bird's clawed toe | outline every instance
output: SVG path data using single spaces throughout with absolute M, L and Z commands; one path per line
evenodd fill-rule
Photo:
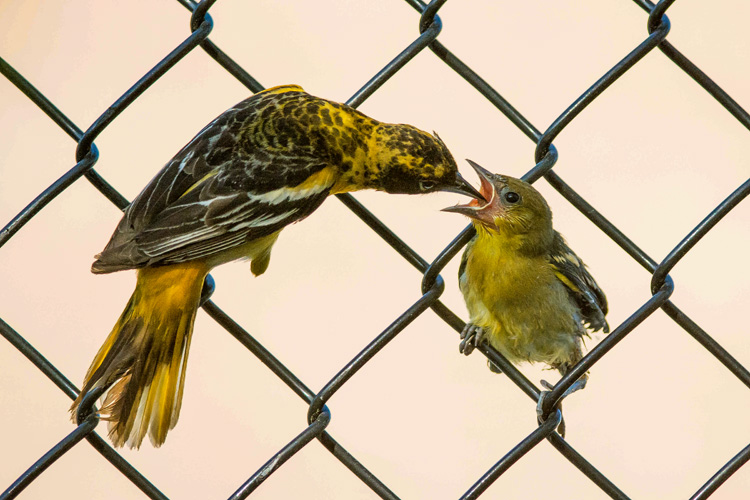
M 543 408 L 545 399 L 548 397 L 553 386 L 544 380 L 541 380 L 541 385 L 548 390 L 541 391 L 536 410 L 538 420 L 540 424 L 545 421 Z M 565 438 L 566 426 L 564 416 L 561 416 L 560 424 L 558 425 L 557 430 L 561 437 Z M 555 405 L 554 409 L 562 411 L 561 404 L 561 400 Z
M 547 390 L 541 391 L 536 410 L 539 422 L 543 422 L 543 416 L 544 401 L 549 395 L 554 386 L 545 380 L 541 380 L 539 384 Z M 569 387 L 562 395 L 555 406 L 555 408 L 561 410 L 562 400 L 571 394 L 577 391 L 585 388 L 588 378 L 585 374 Z M 566 428 L 564 418 L 562 418 L 557 430 L 560 435 L 564 438 Z
M 459 351 L 467 356 L 484 341 L 486 334 L 485 330 L 481 327 L 468 323 L 467 323 L 460 335 L 461 341 L 459 345 Z

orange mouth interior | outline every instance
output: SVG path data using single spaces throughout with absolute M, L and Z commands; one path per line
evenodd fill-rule
M 480 194 L 485 198 L 486 202 L 476 199 L 472 199 L 468 205 L 474 207 L 480 208 L 484 208 L 490 204 L 493 200 L 495 193 L 495 189 L 493 185 L 490 180 L 483 175 L 479 175 L 481 183 L 480 190 Z

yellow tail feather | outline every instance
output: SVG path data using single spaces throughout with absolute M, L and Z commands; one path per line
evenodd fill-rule
M 189 346 L 203 281 L 209 270 L 208 265 L 198 262 L 139 269 L 136 288 L 127 306 L 93 361 L 86 375 L 81 393 L 71 407 L 74 417 L 83 396 L 90 390 L 101 387 L 109 387 L 99 414 L 102 419 L 109 421 L 109 433 L 114 445 L 120 447 L 127 443 L 132 448 L 139 448 L 147 432 L 155 447 L 163 444 L 168 431 L 173 428 L 178 420 L 181 404 Z

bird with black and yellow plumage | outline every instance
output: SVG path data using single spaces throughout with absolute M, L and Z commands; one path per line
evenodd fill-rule
M 481 197 L 461 176 L 446 145 L 437 137 L 409 125 L 381 123 L 344 104 L 312 96 L 296 85 L 287 85 L 260 92 L 227 110 L 198 133 L 148 184 L 130 204 L 110 240 L 91 267 L 94 274 L 137 269 L 137 283 L 131 299 L 87 371 L 81 391 L 71 409 L 75 414 L 85 394 L 94 389 L 107 389 L 99 415 L 109 422 L 110 436 L 115 446 L 139 447 L 147 433 L 155 446 L 160 446 L 179 418 L 191 335 L 204 279 L 213 267 L 239 259 L 250 259 L 252 274 L 260 276 L 268 267 L 272 248 L 283 228 L 308 216 L 332 194 L 371 189 L 393 193 L 416 194 L 447 190 Z

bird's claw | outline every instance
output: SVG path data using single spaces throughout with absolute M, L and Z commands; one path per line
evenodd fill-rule
M 460 334 L 461 341 L 459 345 L 459 351 L 467 356 L 484 341 L 486 334 L 485 330 L 481 327 L 468 323 L 466 325 Z
M 539 420 L 543 422 L 544 410 L 544 401 L 548 396 L 553 387 L 550 383 L 545 380 L 541 380 L 540 383 L 546 390 L 540 392 L 540 394 L 537 405 L 536 412 Z M 558 401 L 557 407 L 560 403 Z
M 540 424 L 545 421 L 544 414 L 544 402 L 552 390 L 553 386 L 544 380 L 541 380 L 541 384 L 546 390 L 540 392 L 540 394 L 536 410 L 538 420 Z M 561 437 L 565 437 L 566 426 L 565 424 L 564 417 L 561 415 L 560 423 L 557 428 L 557 430 Z M 554 408 L 561 411 L 561 401 L 558 401 Z
M 585 388 L 588 379 L 587 375 L 579 379 L 574 383 L 565 391 L 561 397 L 562 399 L 577 391 Z
M 542 423 L 544 420 L 544 414 L 543 410 L 544 406 L 544 401 L 554 387 L 554 386 L 545 380 L 541 380 L 540 384 L 547 390 L 541 391 L 536 410 L 538 419 Z M 561 406 L 562 400 L 574 392 L 583 389 L 585 386 L 587 381 L 587 377 L 582 377 L 573 384 L 563 393 L 554 408 L 561 410 Z M 564 418 L 561 418 L 560 424 L 558 426 L 557 431 L 564 439 L 566 428 Z

